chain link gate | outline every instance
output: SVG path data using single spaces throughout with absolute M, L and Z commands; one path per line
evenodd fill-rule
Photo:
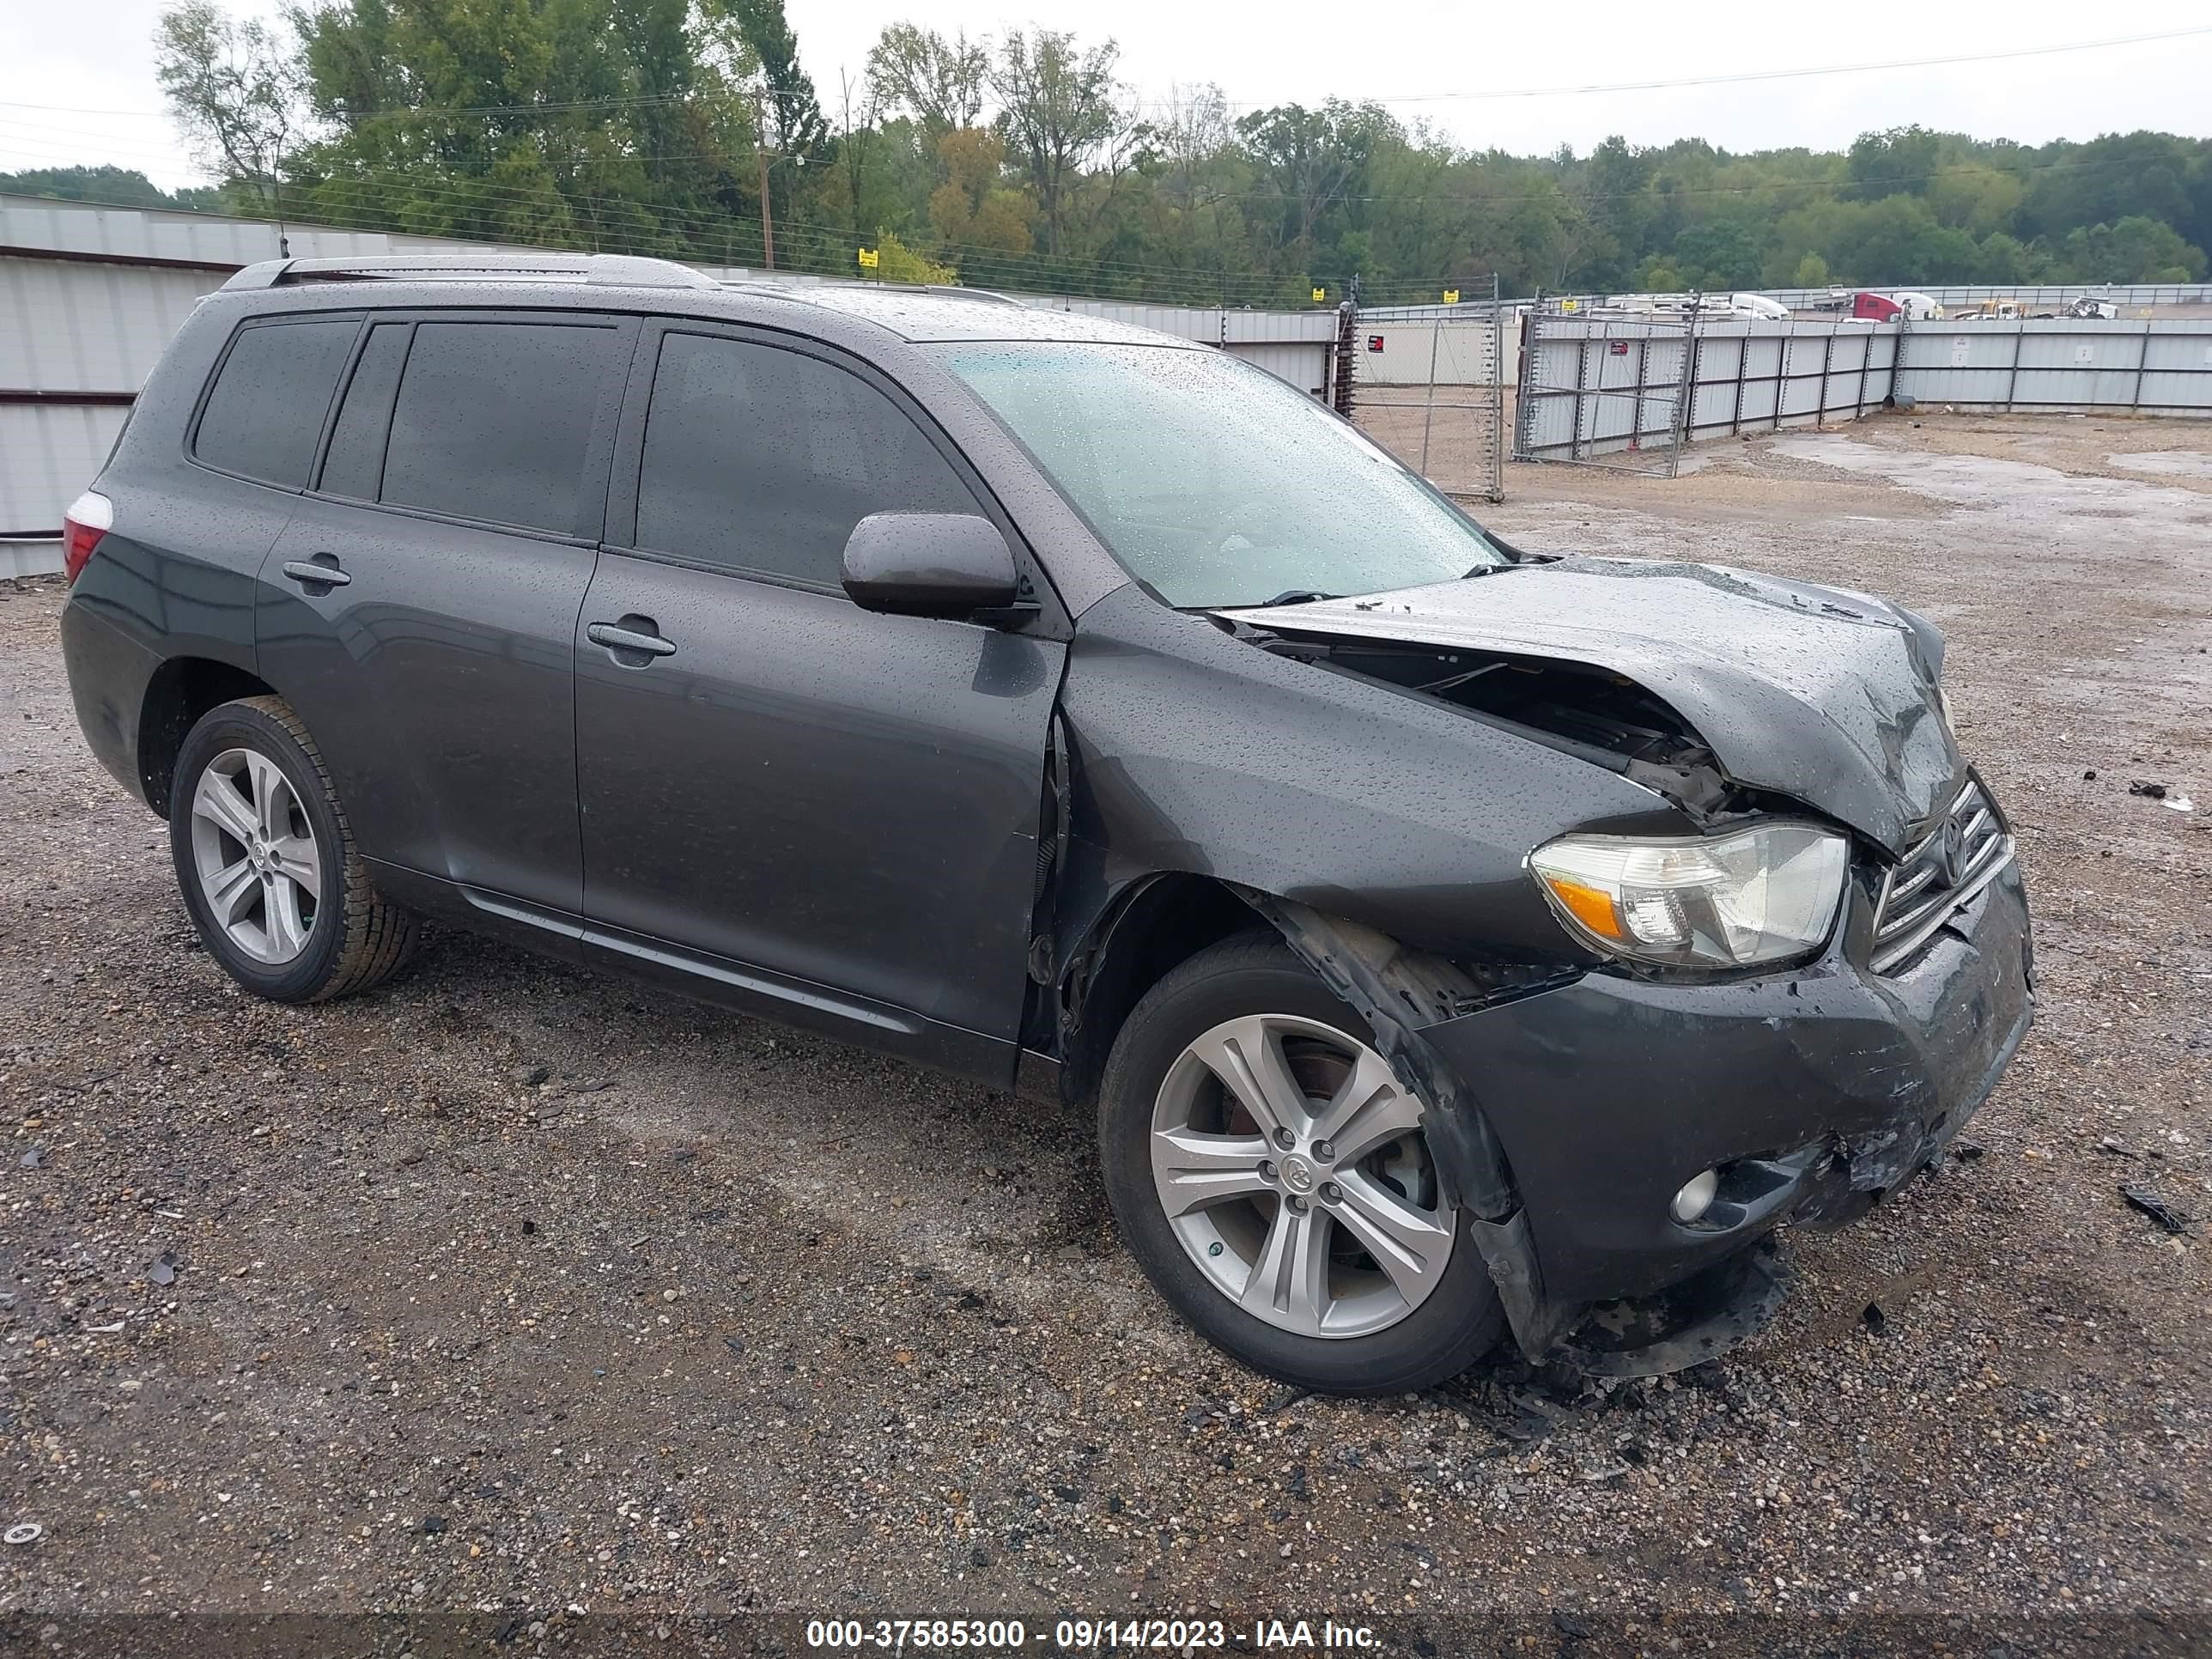
M 1501 501 L 1506 432 L 1503 310 L 1494 275 L 1482 300 L 1437 306 L 1346 307 L 1339 345 L 1338 404 L 1367 434 L 1448 494 Z
M 1538 295 L 1523 317 L 1512 453 L 1516 462 L 1586 465 L 1672 477 L 1676 476 L 1689 428 L 1698 351 L 1695 318 L 1624 313 L 1587 300 Z

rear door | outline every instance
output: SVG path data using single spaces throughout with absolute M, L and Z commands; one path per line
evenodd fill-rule
M 461 884 L 477 902 L 574 918 L 581 901 L 581 851 L 575 787 L 572 641 L 604 521 L 605 475 L 635 321 L 582 313 L 425 312 L 374 317 L 349 370 L 313 487 L 262 568 L 258 621 L 261 672 L 291 701 L 317 739 L 365 854 L 386 863 Z
M 981 513 L 1012 528 L 927 418 L 862 364 L 788 338 L 671 322 L 641 349 L 611 495 L 610 537 L 580 619 L 577 652 L 579 759 L 588 927 L 607 949 L 719 983 L 724 994 L 802 1021 L 811 1017 L 966 1070 L 1011 1066 L 1023 1006 L 1044 757 L 1066 647 L 1048 623 L 1018 628 L 863 612 L 838 584 L 843 544 L 859 518 L 883 510 Z M 610 626 L 659 640 L 655 655 L 610 647 L 590 635 Z

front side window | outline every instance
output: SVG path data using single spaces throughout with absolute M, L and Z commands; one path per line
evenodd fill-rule
M 193 455 L 209 466 L 293 489 L 304 486 L 328 408 L 360 324 L 353 319 L 252 324 L 241 329 L 222 362 L 194 434 Z
M 1298 595 L 1352 596 L 1459 578 L 1475 568 L 1509 562 L 1474 524 L 1409 469 L 1294 388 L 1221 352 L 1132 345 L 1006 343 L 961 344 L 943 349 L 951 368 L 986 403 L 1086 519 L 1124 568 L 1176 608 L 1255 606 Z
M 912 420 L 883 392 L 843 368 L 799 352 L 722 337 L 671 332 L 661 345 L 648 408 L 639 482 L 635 542 L 639 547 L 709 563 L 828 586 L 839 582 L 844 544 L 860 519 L 880 511 L 975 513 L 977 504 L 951 465 Z
M 612 327 L 548 324 L 428 321 L 416 326 L 393 404 L 378 499 L 390 504 L 570 535 L 576 533 L 584 465 L 616 334 Z

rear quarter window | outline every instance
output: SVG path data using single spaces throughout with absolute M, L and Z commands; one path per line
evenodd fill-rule
M 240 328 L 217 370 L 196 427 L 191 453 L 202 463 L 222 471 L 293 489 L 304 486 L 337 384 L 360 325 L 356 318 L 248 323 Z

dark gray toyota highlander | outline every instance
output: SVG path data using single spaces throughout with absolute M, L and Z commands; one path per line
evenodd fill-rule
M 1547 556 L 1511 549 L 1315 401 L 1211 348 L 981 295 L 860 288 L 726 288 L 658 261 L 513 257 L 475 261 L 276 262 L 246 269 L 195 311 L 150 380 L 107 467 L 70 514 L 64 645 L 80 723 L 101 762 L 167 823 L 182 897 L 212 955 L 251 992 L 302 1002 L 366 989 L 408 958 L 422 916 L 486 931 L 1001 1086 L 1097 1106 L 1104 1183 L 1132 1252 L 1189 1322 L 1244 1362 L 1301 1385 L 1355 1394 L 1417 1389 L 1468 1365 L 1509 1331 L 1524 1353 L 1615 1374 L 1664 1371 L 1720 1352 L 1758 1328 L 1781 1294 L 1774 1229 L 1848 1222 L 1938 1157 L 2021 1042 L 2033 1003 L 2027 900 L 2002 810 L 1958 751 L 1938 684 L 1943 641 L 1923 618 L 1881 599 L 1700 565 Z

